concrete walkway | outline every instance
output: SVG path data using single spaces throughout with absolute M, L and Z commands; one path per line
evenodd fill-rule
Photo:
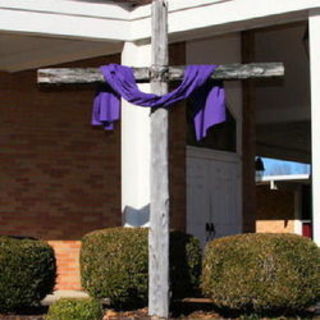
M 44 300 L 42 300 L 41 304 L 45 306 L 51 305 L 54 302 L 61 298 L 86 298 L 90 296 L 86 293 L 82 291 L 68 290 L 58 290 L 51 294 L 46 296 Z

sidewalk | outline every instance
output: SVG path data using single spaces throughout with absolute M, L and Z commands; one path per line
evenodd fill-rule
M 90 296 L 86 293 L 82 291 L 70 290 L 59 290 L 57 291 L 56 291 L 52 294 L 47 295 L 42 301 L 41 304 L 44 306 L 48 306 L 55 302 L 56 301 L 61 298 L 85 298 Z

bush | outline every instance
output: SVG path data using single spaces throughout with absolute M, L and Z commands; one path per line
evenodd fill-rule
M 214 305 L 222 310 L 236 311 L 253 313 L 301 311 L 318 301 L 320 297 L 320 249 L 311 240 L 292 234 L 243 234 L 223 238 L 210 242 L 207 246 L 204 259 L 201 286 L 204 293 L 213 300 Z
M 172 231 L 170 234 L 170 281 L 172 296 L 174 298 L 183 298 L 197 295 L 199 291 L 202 259 L 200 244 L 199 240 L 193 236 L 179 231 Z
M 47 294 L 52 292 L 55 284 L 56 270 L 56 264 L 53 249 L 46 243 L 42 241 L 31 239 L 20 239 L 9 237 L 0 237 L 0 312 L 17 312 L 28 307 L 37 305 Z
M 98 320 L 102 319 L 103 315 L 103 310 L 101 304 L 97 300 L 90 298 L 61 298 L 50 306 L 48 313 L 45 320 Z
M 137 307 L 146 305 L 148 296 L 148 230 L 141 228 L 111 228 L 93 232 L 85 236 L 82 242 L 80 258 L 82 285 L 88 292 L 92 296 L 98 298 L 109 298 L 114 306 L 123 307 Z M 198 286 L 201 269 L 201 254 L 198 240 L 191 236 L 180 232 L 171 232 L 170 237 L 170 254 L 171 266 L 170 270 L 171 288 L 173 297 L 179 297 L 188 295 Z

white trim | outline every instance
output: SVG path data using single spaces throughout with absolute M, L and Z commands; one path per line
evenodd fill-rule
M 130 20 L 130 13 L 126 10 L 120 6 L 116 5 L 113 3 L 107 3 L 101 4 L 89 2 L 80 2 L 64 0 L 2 0 L 0 4 L 0 9 L 6 9 L 19 11 L 32 12 L 63 15 L 87 17 L 98 18 L 107 18 L 113 20 L 121 20 L 126 21 Z
M 256 185 L 258 186 L 270 184 L 270 189 L 273 190 L 278 190 L 278 186 L 277 182 L 285 182 L 283 183 L 289 182 L 293 183 L 294 182 L 304 182 L 309 181 L 311 176 L 308 174 L 291 174 L 293 175 L 288 175 L 268 176 L 264 176 L 257 178 L 256 179 Z
M 303 229 L 302 224 L 303 224 L 302 220 L 295 219 L 294 222 L 294 233 L 298 235 L 301 235 L 302 237 L 303 233 Z
M 150 5 L 144 6 L 131 11 L 117 5 L 109 3 L 100 3 L 60 0 L 2 0 L 0 7 L 0 32 L 13 32 L 23 34 L 33 34 L 45 36 L 114 41 L 138 41 L 150 38 Z M 255 0 L 170 0 L 169 19 L 169 32 L 172 40 L 185 40 L 200 37 L 206 37 L 216 34 L 228 33 L 253 28 L 270 25 L 281 24 L 305 19 L 309 10 L 320 7 L 319 0 L 270 0 L 261 2 L 258 6 Z
M 128 36 L 128 30 L 130 30 L 130 21 L 113 20 L 100 18 L 77 16 L 49 13 L 44 13 L 35 11 L 15 10 L 0 8 L 0 32 L 4 32 L 22 34 L 37 35 L 53 37 L 74 38 L 97 40 L 122 41 L 126 40 Z
M 309 180 L 310 178 L 310 174 L 294 174 L 290 175 L 279 175 L 263 176 L 259 182 L 263 182 L 278 181 L 300 181 Z
M 198 1 L 190 0 L 169 0 L 169 4 L 168 8 L 169 14 L 180 11 L 193 9 L 203 7 L 210 6 L 213 4 L 221 3 L 229 1 L 234 1 L 232 0 L 196 0 Z M 148 6 L 141 6 L 131 12 L 130 15 L 130 20 L 133 21 L 141 19 L 150 17 L 150 7 Z
M 169 19 L 169 33 L 174 35 L 174 39 L 189 39 L 239 31 L 265 26 L 286 23 L 294 21 L 300 21 L 307 18 L 308 10 L 320 7 L 319 0 L 310 0 L 306 1 L 296 0 L 270 0 L 257 3 L 255 0 L 212 1 L 197 1 L 197 5 L 190 6 L 191 1 L 187 1 L 184 6 L 181 5 L 182 1 L 179 1 L 174 5 L 176 0 L 170 0 L 170 6 L 175 6 L 170 10 Z M 140 8 L 130 14 L 135 19 L 131 33 L 131 40 L 134 41 L 150 37 L 150 16 L 146 14 L 147 8 Z
M 320 26 L 320 10 L 310 12 L 309 20 L 309 34 L 310 56 L 311 93 L 311 112 L 312 118 L 311 122 L 312 142 L 312 173 L 313 207 L 312 217 L 313 225 L 313 238 L 316 244 L 320 245 L 320 199 L 319 195 L 320 189 L 320 147 L 319 143 L 320 135 L 320 128 L 319 124 L 320 118 L 320 92 L 319 88 L 320 78 L 320 32 L 319 34 Z

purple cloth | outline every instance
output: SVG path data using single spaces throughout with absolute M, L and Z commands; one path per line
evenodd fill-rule
M 208 80 L 217 67 L 216 65 L 191 65 L 186 67 L 183 79 L 180 85 L 174 90 L 162 96 L 148 93 L 144 93 L 139 90 L 134 77 L 133 70 L 129 67 L 113 64 L 104 66 L 100 67 L 106 81 L 106 86 L 96 96 L 94 101 L 92 121 L 92 125 L 102 125 L 107 130 L 113 129 L 113 121 L 120 119 L 120 99 L 121 97 L 133 104 L 146 107 L 167 107 L 175 103 L 191 96 L 192 97 L 194 112 L 194 121 L 197 141 L 206 136 L 208 129 L 214 125 L 225 121 L 225 99 L 224 90 L 221 84 L 217 85 Z

